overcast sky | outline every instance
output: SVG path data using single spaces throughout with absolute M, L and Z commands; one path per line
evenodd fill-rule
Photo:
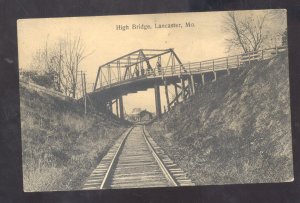
M 226 36 L 222 30 L 222 23 L 224 12 L 205 12 L 203 13 L 188 13 L 166 14 L 140 15 L 109 16 L 95 17 L 61 18 L 27 19 L 18 21 L 18 37 L 19 59 L 19 66 L 23 69 L 30 69 L 30 62 L 32 57 L 36 50 L 44 46 L 47 39 L 49 45 L 60 38 L 64 38 L 67 33 L 74 35 L 80 34 L 86 47 L 86 53 L 93 53 L 85 59 L 79 67 L 87 72 L 87 79 L 88 83 L 94 83 L 98 67 L 107 62 L 120 56 L 138 49 L 144 48 L 155 49 L 162 49 L 173 48 L 183 63 L 215 58 L 228 55 L 225 52 L 225 38 Z M 131 112 L 132 108 L 138 107 L 152 111 L 155 111 L 154 96 L 154 90 L 150 90 L 136 95 L 125 96 L 124 100 L 126 112 Z M 147 24 L 154 28 L 154 24 L 182 23 L 183 28 L 164 29 L 134 30 L 121 31 L 116 29 L 117 25 Z M 183 27 L 186 22 L 194 23 L 195 27 L 191 28 Z M 165 104 L 165 99 L 162 95 L 163 105 Z

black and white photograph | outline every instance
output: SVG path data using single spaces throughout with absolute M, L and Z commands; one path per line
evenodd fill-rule
M 103 16 L 19 19 L 17 23 L 18 46 L 23 188 L 23 192 L 35 192 L 170 187 L 186 187 L 191 186 L 294 182 L 294 176 L 291 121 L 287 18 L 287 9 L 266 9 L 262 10 L 246 10 Z

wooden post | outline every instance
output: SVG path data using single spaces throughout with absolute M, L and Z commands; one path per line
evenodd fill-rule
M 62 67 L 62 63 L 61 65 L 62 59 L 61 48 L 61 44 L 60 42 L 60 47 L 59 60 L 59 64 L 58 79 L 58 91 L 61 91 L 61 81 Z
M 85 93 L 84 90 L 83 78 L 83 74 L 81 70 L 80 72 L 81 78 L 81 84 L 82 88 L 81 86 L 82 90 L 82 96 L 84 97 L 85 96 L 84 93 Z
M 112 101 L 109 101 L 108 104 L 108 110 L 112 112 Z
M 213 71 L 214 77 L 213 82 L 216 81 L 216 74 L 214 66 L 214 59 L 213 61 Z
M 199 71 L 201 74 L 201 63 L 200 61 L 199 67 Z
M 84 111 L 86 115 L 86 98 L 85 83 L 85 79 L 84 75 L 82 71 L 80 71 L 81 75 L 80 73 L 81 77 L 81 81 L 82 89 L 82 94 L 84 102 Z
M 119 107 L 120 111 L 120 119 L 124 119 L 124 112 L 123 101 L 122 96 L 119 97 L 119 101 L 120 109 Z
M 83 92 L 84 90 L 84 100 L 85 114 L 87 113 L 87 98 L 86 94 L 87 96 L 86 91 L 86 81 L 85 72 L 83 75 L 84 88 Z
M 169 112 L 170 110 L 170 105 L 168 91 L 167 81 L 165 80 L 164 79 L 165 93 L 167 104 L 167 108 Z
M 214 77 L 213 82 L 217 80 L 217 76 L 216 72 L 212 72 L 214 73 Z
M 184 80 L 185 79 L 181 78 L 181 82 L 182 96 L 182 100 L 185 101 L 185 85 Z
M 162 114 L 161 110 L 161 106 L 160 95 L 160 89 L 158 84 L 155 84 L 154 87 L 155 93 L 155 97 L 156 111 L 156 115 L 157 117 L 161 117 L 161 112 Z
M 228 57 L 226 58 L 227 68 L 227 74 L 230 75 L 229 65 L 228 61 Z

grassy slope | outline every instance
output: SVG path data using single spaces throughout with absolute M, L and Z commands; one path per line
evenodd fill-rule
M 43 93 L 39 93 L 28 88 L 20 87 L 21 109 L 21 123 L 22 137 L 23 159 L 23 169 L 24 191 L 31 191 L 75 190 L 79 189 L 85 179 L 95 167 L 105 153 L 114 142 L 115 139 L 123 132 L 125 128 L 115 124 L 111 120 L 104 116 L 101 117 L 89 114 L 85 116 L 82 111 L 82 106 L 74 103 L 69 103 Z
M 189 102 L 177 106 L 175 110 L 164 116 L 162 120 L 154 123 L 148 127 L 153 137 L 180 166 L 187 171 L 196 184 L 215 184 L 248 183 L 287 181 L 291 180 L 293 175 L 290 118 L 289 95 L 288 64 L 287 56 L 280 56 L 279 58 L 259 63 L 250 68 L 244 68 L 230 75 L 219 79 L 214 83 L 209 83 L 200 89 L 197 96 Z

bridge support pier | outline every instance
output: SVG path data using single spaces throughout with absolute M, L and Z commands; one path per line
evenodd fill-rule
M 201 80 L 203 87 L 205 84 L 205 78 L 204 74 L 201 74 Z
M 192 96 L 193 94 L 192 84 L 191 79 L 190 77 L 187 78 L 188 84 L 188 97 Z
M 192 93 L 192 95 L 195 95 L 195 87 L 194 76 L 192 75 L 190 75 L 191 85 L 192 89 L 191 87 Z
M 185 97 L 185 82 L 183 78 L 181 78 L 181 83 L 182 95 L 182 99 L 184 102 L 186 98 Z
M 112 101 L 110 101 L 109 100 L 108 104 L 107 108 L 108 106 L 108 111 L 112 112 Z
M 118 107 L 119 107 L 118 99 L 117 97 L 115 101 L 116 109 L 116 114 L 118 118 L 119 116 L 119 111 Z
M 156 111 L 156 115 L 157 117 L 161 117 L 162 112 L 161 111 L 161 107 L 160 92 L 160 88 L 158 84 L 155 84 L 154 87 L 155 93 L 155 97 Z
M 119 97 L 119 101 L 120 109 L 119 107 L 120 111 L 120 119 L 124 119 L 124 113 L 123 100 L 122 96 Z
M 214 76 L 213 82 L 215 82 L 217 80 L 217 76 L 216 72 L 213 72 Z
M 167 104 L 167 110 L 170 111 L 170 103 L 169 99 L 168 88 L 167 82 L 168 81 L 164 80 L 165 92 Z

